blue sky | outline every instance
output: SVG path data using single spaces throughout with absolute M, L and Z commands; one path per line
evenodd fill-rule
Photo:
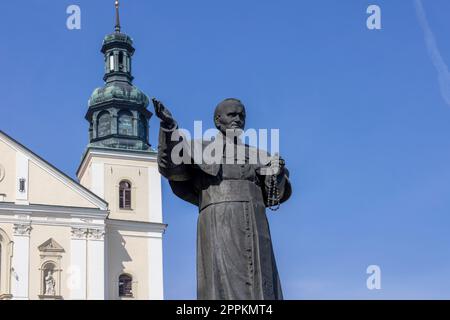
M 216 1 L 204 0 L 122 0 L 122 30 L 134 38 L 137 51 L 134 58 L 135 84 L 150 96 L 159 98 L 169 107 L 182 126 L 191 129 L 195 120 L 202 120 L 206 126 L 212 126 L 213 107 L 226 97 L 239 97 L 247 106 L 247 126 L 255 128 L 280 128 L 281 152 L 290 170 L 294 193 L 291 199 L 277 213 L 267 212 L 285 299 L 410 299 L 450 298 L 450 108 L 446 101 L 449 82 L 445 63 L 450 63 L 450 22 L 447 17 L 450 5 L 446 0 L 422 0 L 429 30 L 425 33 L 412 0 L 384 1 L 285 0 L 281 1 L 243 0 Z M 73 177 L 88 139 L 88 124 L 84 119 L 88 99 L 94 88 L 102 85 L 103 57 L 99 51 L 104 35 L 114 30 L 113 0 L 15 0 L 2 3 L 0 54 L 2 73 L 0 80 L 0 128 Z M 164 220 L 169 224 L 164 245 L 165 296 L 169 299 L 194 299 L 196 295 L 195 253 L 197 209 L 176 198 L 163 181 Z M 82 30 L 70 31 L 66 28 L 66 8 L 71 4 L 80 5 L 82 12 Z M 380 5 L 382 13 L 382 30 L 369 31 L 366 27 L 366 8 L 371 4 Z M 366 285 L 366 267 L 372 264 L 380 265 L 382 271 L 381 290 L 367 290 Z M 154 117 L 150 123 L 152 144 L 156 146 L 158 122 Z

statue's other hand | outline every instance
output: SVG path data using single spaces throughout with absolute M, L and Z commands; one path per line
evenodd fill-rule
M 282 174 L 285 166 L 285 160 L 278 155 L 279 154 L 275 154 L 272 158 L 270 162 L 270 167 L 273 171 L 273 174 L 278 175 Z
M 257 170 L 257 174 L 262 175 L 267 177 L 265 178 L 269 181 L 271 180 L 272 176 L 279 176 L 283 174 L 284 174 L 285 162 L 286 161 L 277 154 L 275 154 L 270 160 L 268 164 L 265 166 L 258 169 Z
M 161 102 L 154 98 L 151 99 L 153 103 L 156 116 L 163 122 L 170 127 L 174 126 L 175 121 L 171 113 Z

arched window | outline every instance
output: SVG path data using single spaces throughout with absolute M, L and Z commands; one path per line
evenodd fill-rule
M 111 118 L 109 112 L 105 111 L 104 111 L 98 115 L 97 126 L 97 137 L 103 137 L 109 135 L 111 132 Z
M 11 293 L 11 286 L 10 282 L 11 278 L 11 271 L 12 247 L 12 243 L 6 233 L 0 228 L 0 300 L 7 299 L 11 298 L 10 291 Z
M 133 133 L 132 114 L 130 112 L 126 111 L 120 111 L 118 117 L 118 133 L 121 135 L 133 135 Z
M 114 56 L 112 52 L 109 56 L 109 67 L 110 71 L 114 71 L 115 68 L 114 63 L 115 65 L 114 60 Z
M 120 209 L 131 209 L 131 183 L 127 181 L 121 181 L 119 185 L 119 205 Z
M 93 138 L 93 126 L 92 122 L 90 122 L 89 131 L 89 139 L 92 140 Z
M 128 58 L 126 53 L 124 53 L 123 66 L 124 64 L 123 69 L 123 71 L 126 72 L 128 72 Z
M 0 234 L 0 289 L 2 284 L 3 279 L 2 278 L 3 268 L 2 259 L 3 261 L 2 254 L 2 249 L 3 245 L 1 241 L 2 239 Z
M 132 297 L 133 295 L 132 287 L 133 281 L 132 276 L 128 274 L 123 274 L 119 276 L 119 297 Z
M 127 71 L 125 70 L 124 61 L 124 54 L 121 50 L 119 53 L 119 71 Z

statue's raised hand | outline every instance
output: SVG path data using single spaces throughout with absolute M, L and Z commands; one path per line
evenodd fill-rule
M 171 113 L 161 102 L 154 98 L 151 99 L 153 103 L 156 116 L 167 126 L 169 127 L 173 127 L 175 123 L 175 121 Z

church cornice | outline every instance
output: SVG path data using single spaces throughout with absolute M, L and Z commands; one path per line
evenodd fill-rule
M 153 115 L 153 113 L 147 109 L 147 107 L 143 104 L 139 104 L 135 103 L 122 99 L 112 99 L 107 101 L 100 103 L 90 107 L 86 113 L 85 118 L 86 120 L 90 121 L 92 116 L 95 112 L 100 111 L 107 110 L 111 108 L 120 110 L 121 109 L 130 110 L 134 110 L 139 112 L 144 115 L 149 120 Z
M 14 217 L 16 215 L 28 215 L 31 217 L 59 217 L 68 218 L 91 219 L 103 220 L 107 218 L 109 211 L 91 208 L 70 207 L 33 204 L 27 205 L 20 205 L 12 203 L 0 203 L 0 214 Z
M 83 175 L 92 157 L 96 156 L 98 157 L 114 159 L 134 160 L 141 161 L 156 163 L 157 161 L 157 151 L 151 150 L 147 151 L 127 150 L 120 150 L 104 148 L 89 147 L 84 154 L 76 173 L 79 178 Z
M 141 141 L 141 139 L 139 137 L 126 135 L 116 134 L 112 134 L 97 138 L 93 138 L 91 141 L 91 143 L 96 143 L 94 142 L 106 140 L 110 138 L 120 138 L 124 139 Z
M 132 221 L 126 220 L 112 219 L 108 218 L 105 225 L 113 227 L 118 228 L 124 231 L 137 232 L 151 232 L 160 234 L 164 233 L 168 226 L 167 224 L 161 223 L 150 222 L 138 221 Z

